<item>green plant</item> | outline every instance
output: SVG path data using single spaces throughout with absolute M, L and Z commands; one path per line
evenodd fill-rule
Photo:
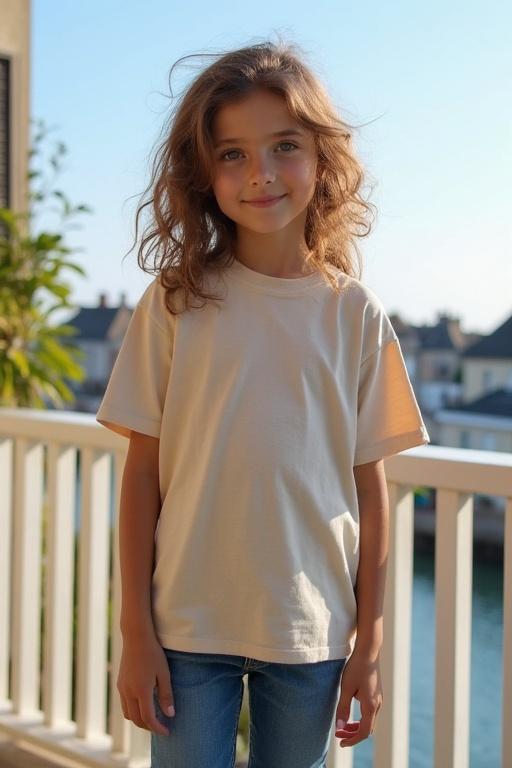
M 68 298 L 72 288 L 61 279 L 64 269 L 71 269 L 84 276 L 85 270 L 69 259 L 72 250 L 64 245 L 64 236 L 61 232 L 34 231 L 33 220 L 40 206 L 48 197 L 56 199 L 60 202 L 62 223 L 77 213 L 92 212 L 86 205 L 72 206 L 62 191 L 49 185 L 42 171 L 30 168 L 28 175 L 29 189 L 27 211 L 17 213 L 8 208 L 0 208 L 0 405 L 8 407 L 45 407 L 44 394 L 57 406 L 75 399 L 64 379 L 83 381 L 86 372 L 77 362 L 84 355 L 79 348 L 69 343 L 60 343 L 60 337 L 73 335 L 77 330 L 66 324 L 55 326 L 50 325 L 50 315 L 58 309 L 73 307 Z M 37 127 L 30 153 L 30 161 L 40 153 L 40 144 L 49 132 L 42 121 L 32 121 Z M 60 160 L 67 150 L 63 142 L 58 142 L 56 151 L 51 156 L 49 162 L 56 174 L 61 170 Z M 46 291 L 54 303 L 45 310 L 40 291 Z M 39 178 L 43 182 L 39 188 L 33 188 Z

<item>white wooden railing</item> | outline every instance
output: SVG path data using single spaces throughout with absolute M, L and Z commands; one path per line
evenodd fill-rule
M 70 412 L 0 408 L 0 733 L 49 758 L 74 760 L 77 766 L 149 766 L 149 733 L 124 719 L 116 686 L 121 647 L 119 627 L 120 576 L 116 545 L 111 547 L 110 510 L 114 511 L 113 543 L 117 543 L 117 519 L 122 473 L 128 441 L 97 424 L 93 415 Z M 436 487 L 436 630 L 434 742 L 435 768 L 469 768 L 469 712 L 471 627 L 473 493 L 503 496 L 505 503 L 504 565 L 503 686 L 502 723 L 502 768 L 512 765 L 512 454 L 439 447 L 430 444 L 385 459 L 390 503 L 390 544 L 385 601 L 385 635 L 381 658 L 384 699 L 373 736 L 375 768 L 408 768 L 412 592 L 413 578 L 414 486 Z M 352 768 L 353 749 L 340 749 L 334 735 L 328 761 L 329 768 Z M 78 454 L 80 458 L 80 531 L 76 554 L 74 550 Z M 78 558 L 78 594 L 74 599 L 75 553 Z M 76 624 L 76 648 L 72 647 L 74 620 Z M 46 531 L 44 559 L 41 532 Z M 111 636 L 110 665 L 108 661 L 108 637 Z M 113 610 L 108 618 L 109 593 Z M 76 707 L 72 717 L 72 690 Z M 43 509 L 48 517 L 43 530 Z

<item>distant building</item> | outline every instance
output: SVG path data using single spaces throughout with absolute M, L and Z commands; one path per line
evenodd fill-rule
M 441 312 L 434 326 L 413 326 L 402 321 L 398 315 L 389 315 L 398 336 L 414 390 L 433 443 L 446 446 L 512 452 L 512 315 L 489 335 L 462 332 L 459 319 Z
M 68 386 L 76 396 L 76 401 L 65 406 L 67 410 L 90 412 L 96 412 L 103 394 L 133 311 L 126 304 L 126 295 L 121 293 L 119 306 L 108 306 L 106 293 L 100 293 L 97 307 L 81 307 L 77 313 L 66 321 L 65 325 L 71 325 L 77 329 L 77 334 L 63 339 L 62 343 L 68 340 L 84 352 L 84 357 L 79 362 L 87 374 L 82 382 L 69 382 Z
M 460 328 L 460 320 L 445 313 L 439 313 L 436 324 L 429 326 L 416 326 L 405 322 L 396 314 L 390 314 L 390 319 L 399 339 L 404 359 L 419 406 L 433 444 L 443 444 L 437 422 L 437 412 L 448 404 L 460 401 L 462 391 L 461 374 L 461 355 L 466 348 L 482 337 L 478 334 L 464 333 Z
M 477 449 L 512 452 L 512 315 L 490 334 L 480 339 L 463 351 L 461 355 L 462 375 L 462 392 L 460 401 L 447 407 L 436 414 L 441 442 L 444 445 Z

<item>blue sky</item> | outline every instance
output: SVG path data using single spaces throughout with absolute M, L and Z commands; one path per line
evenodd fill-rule
M 379 210 L 371 236 L 359 240 L 364 266 L 362 280 L 379 295 L 389 313 L 397 311 L 410 323 L 434 323 L 439 310 L 458 316 L 464 331 L 490 332 L 512 313 L 512 228 L 510 182 L 512 175 L 512 56 L 510 52 L 511 5 L 504 0 L 455 2 L 335 2 L 299 3 L 288 0 L 254 3 L 206 2 L 90 0 L 82 4 L 59 0 L 32 0 L 31 115 L 54 127 L 47 143 L 48 153 L 55 141 L 64 141 L 69 152 L 57 183 L 74 204 L 85 203 L 95 211 L 76 218 L 76 228 L 68 230 L 67 245 L 82 249 L 73 257 L 87 270 L 87 279 L 70 271 L 65 274 L 77 305 L 94 306 L 102 290 L 114 306 L 123 290 L 133 306 L 151 279 L 137 266 L 136 251 L 121 261 L 132 242 L 136 204 L 149 178 L 148 159 L 169 111 L 169 70 L 178 58 L 195 53 L 216 53 L 278 35 L 299 44 L 342 115 L 352 124 L 369 123 L 357 131 L 354 142 L 374 187 L 371 200 Z M 178 93 L 202 66 L 198 59 L 182 64 L 172 78 L 173 93 Z M 48 212 L 38 223 L 49 228 L 58 224 L 57 217 Z

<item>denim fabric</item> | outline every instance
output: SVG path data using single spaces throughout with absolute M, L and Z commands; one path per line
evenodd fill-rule
M 151 768 L 231 768 L 235 765 L 237 728 L 243 695 L 243 676 L 247 674 L 250 721 L 250 747 L 248 768 L 325 768 L 342 673 L 346 658 L 310 663 L 291 664 L 267 662 L 235 655 L 186 652 L 163 648 L 169 665 L 176 715 L 170 718 L 162 712 L 154 689 L 153 697 L 157 719 L 169 728 L 169 736 L 151 732 Z

